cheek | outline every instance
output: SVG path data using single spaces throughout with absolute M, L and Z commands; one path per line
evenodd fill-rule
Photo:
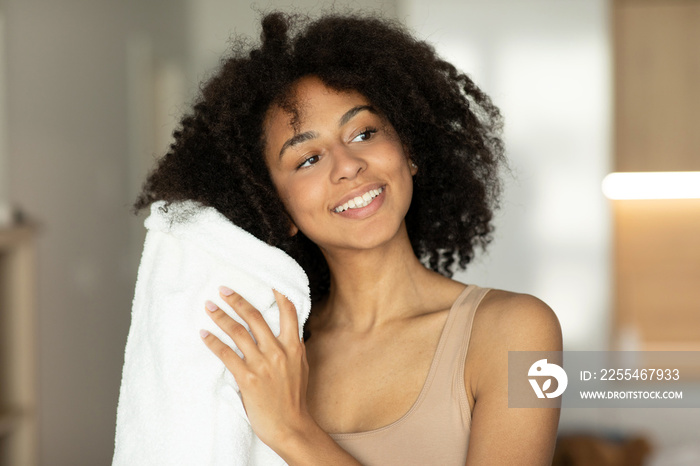
M 310 224 L 313 220 L 314 216 L 323 211 L 324 207 L 324 194 L 317 184 L 313 183 L 312 180 L 298 180 L 283 187 L 283 195 L 283 201 L 288 213 L 296 225 L 303 230 L 306 225 Z
M 403 182 L 410 182 L 412 185 L 412 176 L 409 159 L 405 154 L 401 146 L 393 146 L 384 154 L 390 154 L 392 155 L 382 157 L 381 162 L 384 166 L 385 170 L 393 173 L 395 178 L 399 179 Z
M 291 220 L 296 224 L 296 215 L 294 211 L 297 203 L 294 202 L 295 194 L 292 186 L 281 176 L 273 171 L 271 174 L 272 182 L 287 213 Z

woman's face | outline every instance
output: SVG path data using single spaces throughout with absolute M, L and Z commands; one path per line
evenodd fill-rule
M 369 102 L 364 96 L 354 91 L 340 92 L 327 87 L 317 77 L 306 77 L 299 80 L 294 87 L 294 97 L 298 114 L 294 128 L 291 114 L 279 107 L 271 107 L 264 124 L 266 161 L 273 181 L 293 223 L 292 234 L 298 228 L 311 240 L 325 250 L 338 249 L 366 249 L 381 245 L 396 236 L 400 229 L 411 202 L 413 187 L 412 180 L 415 170 L 392 126 Z

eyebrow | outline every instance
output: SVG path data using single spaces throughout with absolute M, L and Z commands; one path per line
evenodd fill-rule
M 314 131 L 307 131 L 307 132 L 296 134 L 285 142 L 280 150 L 279 157 L 281 159 L 285 150 L 288 148 L 316 138 L 318 137 L 318 133 Z M 361 105 L 352 108 L 342 115 L 338 122 L 338 126 L 342 126 L 351 120 L 355 116 L 362 111 L 368 111 L 374 114 L 378 114 L 375 108 L 370 105 Z

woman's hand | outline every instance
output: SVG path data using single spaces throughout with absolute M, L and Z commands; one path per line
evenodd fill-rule
M 252 427 L 260 439 L 275 451 L 280 447 L 315 424 L 306 407 L 306 399 L 308 379 L 308 366 L 304 343 L 299 339 L 297 314 L 293 304 L 283 295 L 273 290 L 280 312 L 280 336 L 275 337 L 260 312 L 238 294 L 226 287 L 219 287 L 220 295 L 248 325 L 255 339 L 253 339 L 246 329 L 211 302 L 207 301 L 206 308 L 210 316 L 223 331 L 229 335 L 243 354 L 243 359 L 230 347 L 209 332 L 202 330 L 201 335 L 206 345 L 225 365 L 235 378 L 239 386 L 244 406 Z

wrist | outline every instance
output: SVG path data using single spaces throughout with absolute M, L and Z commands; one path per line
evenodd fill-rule
M 280 445 L 280 450 L 284 451 L 289 450 L 299 450 L 301 446 L 307 444 L 312 440 L 320 435 L 327 435 L 309 414 L 302 416 L 290 426 L 282 432 L 280 432 L 278 444 Z
M 332 464 L 337 466 L 346 465 L 356 466 L 360 464 L 336 443 L 315 421 L 309 414 L 299 419 L 293 426 L 278 437 L 278 442 L 271 448 L 291 466 L 327 465 Z

